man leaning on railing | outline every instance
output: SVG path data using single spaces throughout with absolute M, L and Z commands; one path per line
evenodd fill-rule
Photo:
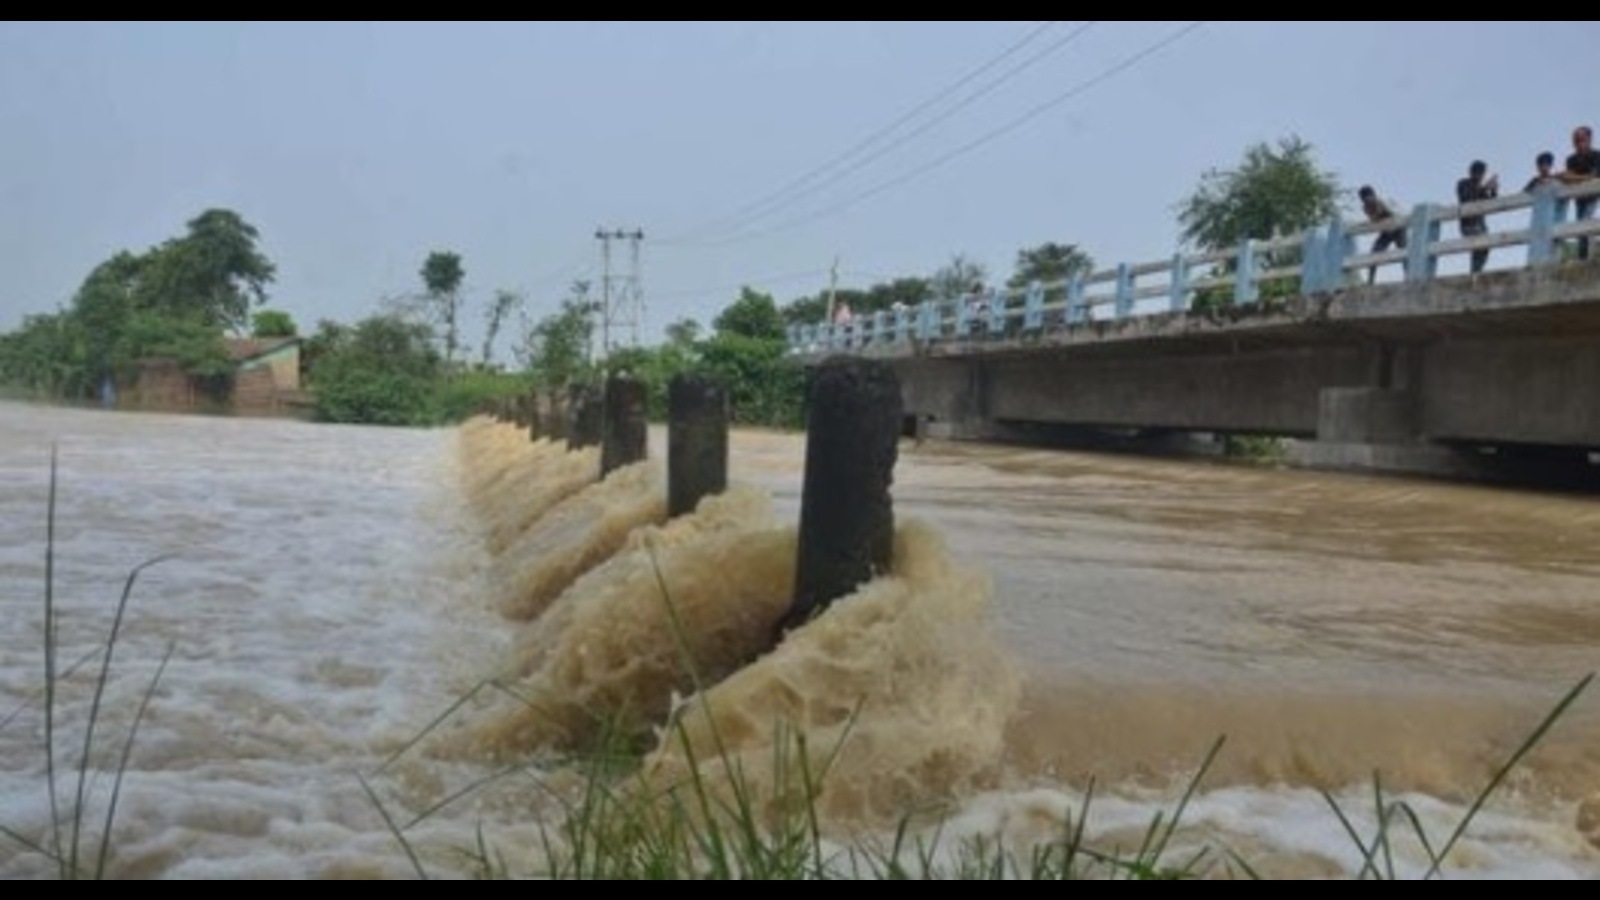
M 1361 187 L 1358 194 L 1365 215 L 1370 222 L 1376 223 L 1396 219 L 1391 204 L 1379 198 L 1373 186 L 1367 185 Z M 1407 248 L 1406 229 L 1402 226 L 1380 232 L 1374 242 L 1370 252 L 1375 254 L 1382 252 L 1392 246 L 1402 250 Z M 1368 267 L 1368 285 L 1375 281 L 1377 266 Z
M 1574 130 L 1572 137 L 1574 152 L 1567 158 L 1566 170 L 1557 176 L 1565 184 L 1583 183 L 1600 177 L 1600 152 L 1592 147 L 1592 132 L 1590 126 L 1580 126 Z M 1597 198 L 1594 194 L 1576 200 L 1576 220 L 1584 220 L 1593 217 Z M 1579 258 L 1589 259 L 1590 238 L 1586 235 L 1579 239 Z

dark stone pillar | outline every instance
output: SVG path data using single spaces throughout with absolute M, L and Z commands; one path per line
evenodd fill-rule
M 795 596 L 780 630 L 799 626 L 833 602 L 890 567 L 894 528 L 890 491 L 902 417 L 902 400 L 897 376 L 887 364 L 871 360 L 836 358 L 822 362 L 813 379 L 809 405 L 807 445 L 801 507 Z
M 601 450 L 601 478 L 618 468 L 647 459 L 646 385 L 642 381 L 627 375 L 613 375 L 606 379 Z
M 598 391 L 593 385 L 574 385 L 569 389 L 567 443 L 569 451 L 601 444 L 603 425 L 603 403 Z
M 668 459 L 668 517 L 674 517 L 692 512 L 703 498 L 725 491 L 727 484 L 729 410 L 727 393 L 723 386 L 702 375 L 678 375 L 669 386 Z

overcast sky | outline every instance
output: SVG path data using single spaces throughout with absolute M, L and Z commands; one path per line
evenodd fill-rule
M 846 23 L 482 23 L 478 24 L 0 24 L 0 330 L 66 302 L 91 267 L 120 249 L 141 250 L 183 232 L 183 223 L 208 207 L 232 208 L 260 230 L 263 249 L 279 268 L 269 305 L 289 311 L 308 331 L 319 318 L 353 320 L 377 310 L 380 298 L 420 287 L 419 267 L 431 249 L 462 254 L 473 328 L 496 288 L 525 290 L 533 318 L 552 312 L 572 279 L 597 277 L 601 228 L 641 229 L 647 341 L 679 317 L 709 320 L 747 283 L 785 300 L 824 289 L 837 256 L 842 287 L 931 272 L 960 252 L 1007 276 L 1018 249 L 1047 241 L 1078 243 L 1102 265 L 1167 258 L 1178 245 L 1174 208 L 1209 168 L 1234 165 L 1248 144 L 1299 134 L 1350 191 L 1368 181 L 1403 204 L 1447 201 L 1471 158 L 1484 158 L 1512 190 L 1524 182 L 1540 149 L 1566 156 L 1573 125 L 1600 121 L 1591 85 L 1600 31 L 1597 23 Z

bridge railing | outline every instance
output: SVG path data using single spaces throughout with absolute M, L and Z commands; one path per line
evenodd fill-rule
M 1537 190 L 1456 206 L 1417 205 L 1408 216 L 1378 222 L 1336 220 L 1298 235 L 1243 242 L 1237 250 L 1175 255 L 1164 261 L 1120 265 L 1063 281 L 1037 282 L 1020 289 L 997 288 L 957 297 L 942 297 L 857 316 L 849 322 L 790 326 L 788 335 L 791 354 L 850 351 L 901 343 L 1004 338 L 1189 310 L 1255 306 L 1267 298 L 1341 291 L 1399 267 L 1403 282 L 1429 281 L 1440 276 L 1440 260 L 1482 251 L 1525 246 L 1524 268 L 1557 265 L 1562 259 L 1562 245 L 1587 236 L 1600 246 L 1600 218 L 1574 219 L 1571 213 L 1581 199 L 1600 206 L 1600 179 L 1572 185 L 1548 184 Z M 1468 217 L 1494 217 L 1527 210 L 1524 226 L 1470 237 L 1443 238 L 1443 225 Z M 1364 253 L 1357 250 L 1357 238 L 1398 229 L 1405 231 L 1406 248 Z

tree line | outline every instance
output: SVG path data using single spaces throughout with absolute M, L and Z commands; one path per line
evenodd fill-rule
M 252 306 L 262 303 L 276 268 L 257 248 L 258 231 L 233 211 L 211 208 L 188 222 L 185 233 L 138 254 L 124 250 L 95 266 L 66 305 L 55 312 L 27 316 L 17 330 L 0 336 L 0 382 L 35 394 L 61 399 L 90 399 L 110 385 L 133 378 L 139 360 L 154 357 L 173 359 L 201 380 L 223 379 L 230 368 L 223 335 L 247 327 Z
M 430 252 L 418 269 L 421 291 L 383 301 L 377 312 L 350 324 L 325 319 L 300 340 L 304 380 L 319 420 L 399 425 L 451 423 L 534 389 L 562 390 L 607 371 L 626 370 L 647 382 L 652 414 L 664 416 L 667 383 L 678 372 L 699 371 L 720 379 L 729 389 L 736 422 L 789 428 L 802 423 L 804 372 L 787 361 L 787 325 L 819 322 L 840 307 L 859 315 L 965 294 L 990 280 L 985 266 L 959 253 L 931 274 L 892 277 L 864 288 L 842 287 L 797 297 L 780 305 L 770 293 L 744 286 L 705 328 L 689 318 L 668 325 L 658 346 L 614 349 L 601 358 L 592 348 L 598 306 L 587 282 L 574 282 L 546 316 L 529 320 L 527 298 L 511 290 L 498 290 L 484 308 L 484 340 L 475 358 L 462 341 L 464 263 L 459 252 Z M 262 308 L 277 269 L 258 247 L 259 233 L 234 210 L 209 209 L 188 222 L 184 233 L 142 253 L 120 252 L 93 268 L 68 303 L 53 313 L 29 315 L 17 330 L 0 335 L 0 385 L 50 399 L 85 401 L 137 377 L 140 359 L 171 359 L 199 381 L 225 391 L 231 368 L 224 341 L 228 336 L 293 337 L 298 329 L 286 312 Z M 1324 222 L 1339 209 L 1342 192 L 1335 177 L 1317 166 L 1309 144 L 1292 137 L 1249 147 L 1237 168 L 1209 171 L 1176 211 L 1183 242 L 1202 250 L 1232 249 L 1246 238 L 1269 238 Z M 1036 281 L 1053 285 L 1046 302 L 1060 302 L 1067 279 L 1093 271 L 1092 257 L 1076 243 L 1049 241 L 1019 250 L 1003 285 L 1016 290 Z M 494 342 L 515 322 L 511 367 L 493 363 Z

